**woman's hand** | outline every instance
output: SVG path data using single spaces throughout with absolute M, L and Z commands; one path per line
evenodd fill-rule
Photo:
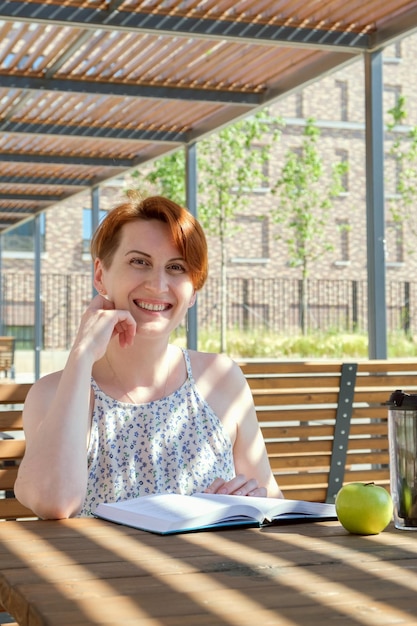
M 136 323 L 130 312 L 126 310 L 115 309 L 113 302 L 100 295 L 96 295 L 93 299 L 83 315 L 74 345 L 75 346 L 88 347 L 89 353 L 93 355 L 94 361 L 99 360 L 105 353 L 109 342 L 114 336 L 118 335 L 119 343 L 122 348 L 133 344 L 136 332 Z
M 267 491 L 265 487 L 259 487 L 257 481 L 254 479 L 247 479 L 244 475 L 240 474 L 229 481 L 226 481 L 220 478 L 216 478 L 210 486 L 205 489 L 205 493 L 216 494 L 238 495 L 245 496 L 250 496 L 267 497 Z

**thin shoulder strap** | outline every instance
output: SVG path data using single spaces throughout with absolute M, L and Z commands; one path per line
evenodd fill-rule
M 188 351 L 184 348 L 182 348 L 183 353 L 186 367 L 187 375 L 188 379 L 191 380 L 193 379 L 191 364 L 191 363 Z

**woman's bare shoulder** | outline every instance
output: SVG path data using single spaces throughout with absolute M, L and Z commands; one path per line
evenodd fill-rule
M 243 380 L 243 374 L 240 368 L 232 358 L 223 353 L 212 353 L 189 350 L 190 359 L 194 378 L 196 379 L 208 376 L 213 379 L 214 378 L 220 381 Z
M 57 388 L 62 375 L 62 370 L 50 373 L 38 379 L 31 387 L 27 396 L 28 400 L 41 397 L 44 398 L 50 394 L 53 394 Z

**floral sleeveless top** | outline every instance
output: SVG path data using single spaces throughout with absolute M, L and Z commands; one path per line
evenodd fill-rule
M 187 379 L 181 387 L 170 395 L 159 400 L 139 405 L 118 401 L 104 394 L 93 379 L 91 383 L 95 397 L 88 453 L 88 480 L 86 497 L 79 516 L 92 516 L 98 503 L 121 500 L 156 493 L 170 493 L 191 494 L 205 489 L 217 476 L 229 481 L 235 474 L 232 445 L 230 437 L 219 419 L 197 389 L 192 374 L 188 352 L 183 350 L 187 371 Z

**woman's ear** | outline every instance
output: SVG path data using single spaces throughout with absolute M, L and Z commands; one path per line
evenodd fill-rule
M 106 290 L 103 284 L 103 271 L 102 264 L 100 259 L 96 258 L 94 262 L 94 274 L 93 283 L 96 290 L 102 295 L 106 295 Z
M 190 308 L 195 304 L 196 298 L 197 295 L 195 291 L 194 292 L 191 298 L 189 303 L 188 308 Z

